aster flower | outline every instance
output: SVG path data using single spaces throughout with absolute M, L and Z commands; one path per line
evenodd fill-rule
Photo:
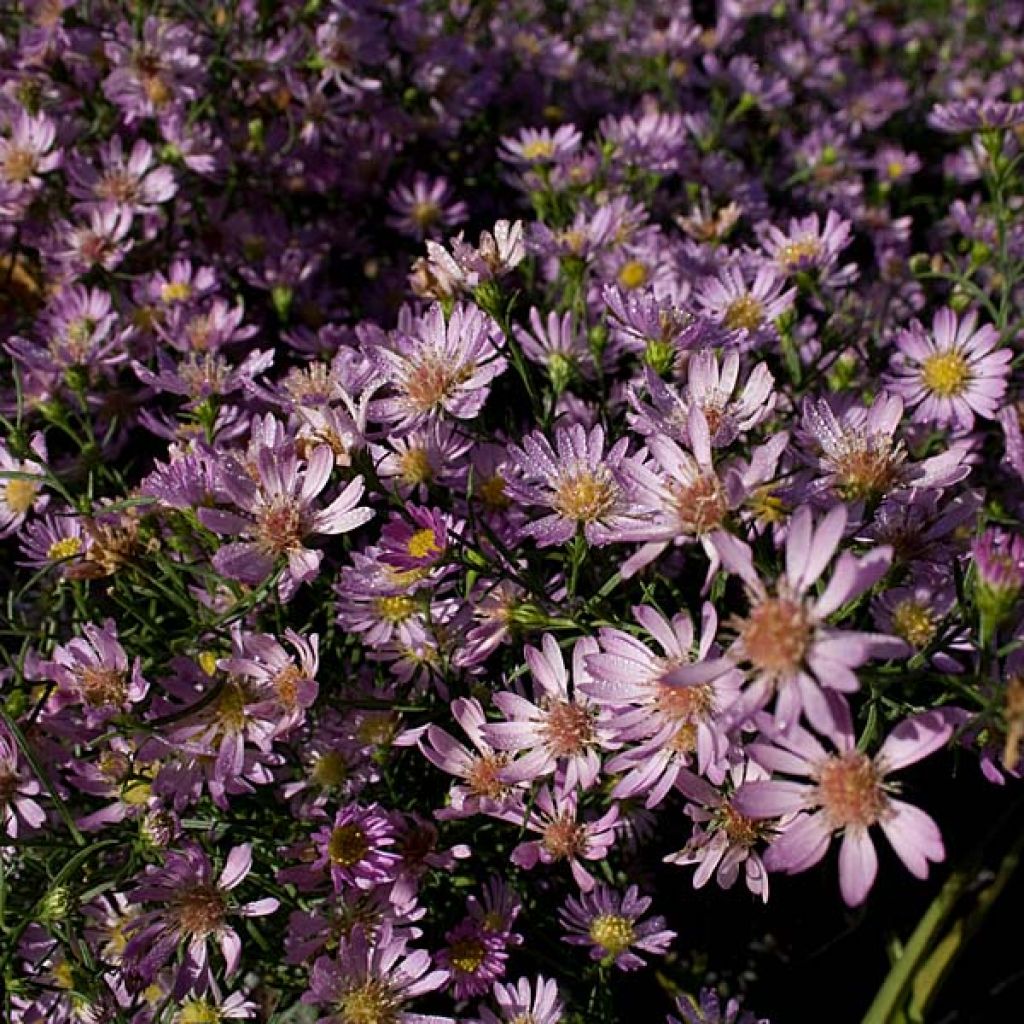
M 881 391 L 868 408 L 855 404 L 838 413 L 827 399 L 806 399 L 803 412 L 803 428 L 806 435 L 819 449 L 814 465 L 818 475 L 809 486 L 810 495 L 825 497 L 829 504 L 835 496 L 854 505 L 859 502 L 873 502 L 908 488 L 942 488 L 950 486 L 968 475 L 970 467 L 964 464 L 962 447 L 952 444 L 943 452 L 917 463 L 910 461 L 903 441 L 898 439 L 897 430 L 903 419 L 904 403 L 900 397 Z
M 700 281 L 693 297 L 701 314 L 734 333 L 735 343 L 747 348 L 776 340 L 774 321 L 791 308 L 796 294 L 795 288 L 784 290 L 785 280 L 774 267 L 767 263 L 760 266 L 749 283 L 746 274 L 737 266 L 723 267 L 717 275 Z
M 481 1008 L 480 1024 L 559 1024 L 563 1021 L 564 1005 L 556 982 L 539 975 L 533 985 L 527 978 L 521 978 L 514 984 L 494 984 L 493 995 L 499 1011 L 497 1015 L 485 1006 Z
M 57 683 L 56 708 L 81 704 L 90 725 L 98 725 L 114 714 L 127 711 L 145 697 L 150 684 L 142 677 L 140 658 L 135 658 L 131 665 L 123 647 L 118 641 L 117 627 L 113 620 L 107 619 L 101 627 L 89 622 L 82 626 L 82 635 L 55 649 L 52 660 L 45 666 L 46 676 Z
M 134 244 L 130 236 L 134 220 L 130 211 L 116 204 L 107 202 L 91 206 L 83 214 L 85 221 L 74 222 L 62 221 L 58 226 L 60 241 L 54 256 L 67 272 L 81 276 L 93 269 L 112 271 L 119 266 Z
M 102 169 L 98 170 L 90 162 L 83 160 L 73 161 L 68 169 L 70 193 L 85 205 L 111 203 L 123 207 L 133 214 L 151 213 L 174 196 L 177 190 L 173 173 L 170 168 L 159 165 L 151 146 L 141 138 L 135 141 L 130 152 L 126 154 L 120 136 L 116 136 L 99 148 L 99 156 Z
M 438 509 L 410 506 L 405 511 L 405 516 L 394 516 L 381 532 L 379 560 L 400 571 L 432 569 L 444 560 L 448 547 L 449 519 Z
M 454 192 L 449 182 L 444 178 L 432 178 L 418 171 L 410 184 L 398 184 L 389 195 L 389 203 L 395 213 L 387 219 L 389 224 L 406 235 L 421 240 L 426 236 L 437 236 L 442 229 L 454 227 L 465 220 L 468 214 L 468 208 L 464 202 L 454 200 Z
M 20 565 L 36 569 L 55 567 L 63 577 L 72 572 L 75 561 L 87 556 L 89 541 L 79 517 L 69 512 L 46 515 L 25 525 L 20 535 L 21 553 Z
M 851 224 L 835 211 L 829 210 L 823 226 L 816 213 L 804 218 L 791 220 L 786 232 L 767 222 L 758 226 L 758 237 L 767 256 L 774 261 L 783 274 L 793 275 L 799 272 L 818 271 L 825 276 L 829 285 L 848 284 L 856 274 L 856 267 L 851 263 L 837 273 L 833 271 L 841 253 L 850 243 Z
M 994 99 L 970 97 L 944 104 L 937 104 L 928 115 L 928 124 L 933 128 L 944 133 L 955 134 L 1010 128 L 1024 122 L 1024 103 L 1016 102 L 1012 103 Z
M 743 814 L 736 808 L 733 795 L 748 780 L 768 779 L 769 774 L 754 761 L 745 760 L 732 765 L 723 785 L 717 788 L 689 771 L 680 772 L 676 787 L 689 799 L 684 812 L 694 823 L 693 833 L 683 849 L 664 857 L 665 862 L 685 866 L 696 865 L 693 880 L 694 889 L 702 888 L 713 876 L 721 889 L 730 889 L 738 879 L 742 867 L 747 889 L 767 903 L 769 892 L 768 876 L 758 847 L 774 834 L 773 822 L 754 819 Z
M 43 184 L 41 176 L 59 168 L 61 161 L 61 151 L 55 148 L 56 138 L 56 124 L 46 113 L 31 114 L 19 108 L 11 119 L 9 136 L 0 137 L 0 181 L 15 188 L 14 194 L 36 192 Z
M 594 426 L 589 432 L 580 424 L 555 429 L 555 449 L 538 431 L 524 438 L 521 447 L 510 445 L 509 454 L 520 475 L 506 480 L 506 491 L 512 499 L 524 505 L 552 509 L 542 519 L 527 523 L 522 529 L 522 535 L 535 538 L 541 547 L 564 544 L 581 530 L 589 544 L 597 546 L 611 542 L 620 528 L 634 524 L 642 511 L 633 500 L 632 471 L 637 462 L 626 454 L 630 440 L 623 438 L 605 453 L 605 433 L 601 426 Z
M 5 834 L 12 838 L 18 838 L 26 832 L 38 829 L 46 822 L 46 813 L 38 801 L 42 791 L 41 784 L 24 761 L 16 741 L 4 724 L 0 722 L 0 826 Z
M 705 417 L 714 447 L 726 447 L 767 418 L 775 404 L 774 380 L 764 363 L 757 363 L 749 373 L 742 391 L 737 397 L 734 393 L 740 373 L 740 355 L 733 349 L 720 356 L 713 349 L 703 349 L 691 354 L 687 362 L 688 381 L 684 390 L 665 381 L 648 366 L 644 369 L 643 390 L 636 386 L 629 391 L 628 398 L 633 411 L 627 415 L 630 426 L 645 436 L 666 435 L 674 441 L 689 446 L 689 419 L 691 407 L 697 406 Z
M 577 792 L 566 790 L 556 777 L 554 789 L 547 785 L 541 786 L 529 810 L 520 803 L 497 812 L 491 812 L 494 816 L 541 835 L 539 840 L 522 842 L 510 853 L 512 862 L 527 871 L 539 864 L 550 864 L 568 861 L 573 877 L 582 892 L 589 892 L 597 882 L 583 864 L 585 860 L 599 861 L 604 859 L 616 841 L 620 816 L 618 804 L 614 804 L 602 815 L 596 818 L 580 818 Z
M 420 750 L 427 759 L 441 770 L 464 781 L 453 785 L 449 795 L 449 807 L 436 813 L 439 818 L 469 817 L 479 813 L 490 813 L 501 808 L 508 800 L 512 787 L 502 779 L 502 774 L 509 762 L 510 755 L 493 747 L 485 736 L 486 717 L 480 703 L 474 698 L 456 698 L 451 705 L 452 716 L 466 733 L 475 751 L 456 740 L 436 724 L 430 724 L 419 741 Z
M 171 960 L 180 944 L 185 944 L 184 956 L 176 971 L 174 990 L 176 998 L 207 992 L 212 983 L 208 949 L 210 942 L 216 943 L 224 957 L 226 978 L 234 975 L 241 964 L 242 940 L 228 922 L 229 916 L 255 917 L 266 916 L 278 908 L 278 900 L 269 897 L 232 907 L 230 894 L 248 875 L 252 866 L 252 844 L 243 844 L 230 849 L 220 874 L 214 879 L 212 865 L 206 853 L 190 841 L 179 851 L 171 851 L 162 865 L 150 865 L 129 895 L 132 903 L 159 903 L 165 905 L 160 909 L 146 910 L 134 917 L 128 927 L 130 937 L 123 954 L 126 969 L 147 983 L 153 980 L 158 970 Z
M 600 749 L 607 732 L 597 707 L 584 696 L 580 686 L 587 677 L 585 665 L 587 655 L 597 652 L 596 643 L 590 638 L 580 638 L 573 647 L 573 691 L 570 695 L 570 679 L 559 645 L 550 633 L 542 637 L 542 649 L 526 646 L 524 653 L 534 683 L 535 703 L 511 691 L 497 692 L 492 699 L 508 720 L 484 724 L 482 734 L 497 749 L 525 753 L 501 769 L 500 777 L 503 782 L 514 784 L 538 780 L 560 769 L 564 771 L 566 785 L 570 788 L 588 789 L 596 782 L 600 769 Z
M 350 937 L 340 948 L 336 960 L 320 956 L 313 966 L 309 991 L 302 996 L 302 1002 L 308 1005 L 331 1007 L 331 1012 L 318 1018 L 317 1024 L 430 1024 L 431 1018 L 408 1012 L 404 1006 L 411 1000 L 442 987 L 449 977 L 446 970 L 431 970 L 431 957 L 426 950 L 407 950 L 408 938 L 397 931 L 386 921 L 372 944 L 360 927 L 353 928 Z
M 764 854 L 767 869 L 796 873 L 812 867 L 823 857 L 834 834 L 843 835 L 839 859 L 840 885 L 844 901 L 852 907 L 863 902 L 872 886 L 877 872 L 877 856 L 868 830 L 878 824 L 901 861 L 916 878 L 926 878 L 929 864 L 944 859 L 944 848 L 938 828 L 925 812 L 892 796 L 896 789 L 886 776 L 920 760 L 944 746 L 953 733 L 954 724 L 948 713 L 938 709 L 905 719 L 892 730 L 873 758 L 857 749 L 849 715 L 841 715 L 833 734 L 835 752 L 830 752 L 811 734 L 798 725 L 781 734 L 764 718 L 757 723 L 772 743 L 756 742 L 747 747 L 750 755 L 767 769 L 808 780 L 751 781 L 744 784 L 733 800 L 740 813 L 756 818 L 796 814 Z
M 394 879 L 399 869 L 400 856 L 389 848 L 395 845 L 395 825 L 376 803 L 364 807 L 352 803 L 337 812 L 332 827 L 324 826 L 313 835 L 312 840 L 317 852 L 316 858 L 309 866 L 309 873 L 328 871 L 335 890 L 339 892 L 348 887 L 371 889 Z M 291 878 L 282 872 L 282 877 Z
M 726 549 L 724 561 L 746 582 L 750 604 L 749 614 L 733 623 L 738 635 L 717 668 L 714 660 L 669 670 L 665 682 L 686 685 L 707 681 L 730 665 L 748 665 L 749 683 L 736 713 L 761 709 L 778 693 L 774 719 L 780 729 L 795 723 L 802 710 L 816 729 L 831 734 L 842 694 L 855 692 L 860 686 L 853 670 L 871 657 L 893 652 L 892 639 L 881 635 L 833 629 L 825 624 L 829 615 L 873 585 L 887 572 L 892 549 L 878 548 L 860 558 L 843 551 L 829 583 L 817 598 L 806 596 L 823 573 L 838 548 L 847 524 L 847 508 L 838 504 L 819 520 L 816 528 L 808 505 L 795 511 L 786 538 L 786 572 L 769 588 L 753 568 L 749 550 L 735 545 Z
M 899 332 L 887 382 L 893 393 L 901 396 L 914 411 L 915 421 L 953 427 L 962 432 L 972 430 L 976 415 L 986 419 L 994 419 L 1005 392 L 1012 353 L 1008 348 L 997 349 L 999 334 L 991 324 L 976 329 L 977 313 L 972 311 L 959 322 L 955 313 L 948 309 L 940 309 L 935 316 L 930 334 L 916 319 L 908 329 Z
M 480 996 L 489 990 L 494 982 L 504 975 L 508 956 L 504 937 L 481 926 L 480 922 L 471 917 L 465 919 L 445 934 L 447 945 L 439 951 L 436 958 L 438 966 L 449 972 L 449 981 L 454 999 L 462 999 Z
M 628 578 L 662 554 L 669 545 L 698 540 L 709 560 L 708 585 L 721 563 L 723 544 L 745 546 L 742 541 L 726 535 L 734 512 L 774 475 L 777 463 L 788 442 L 788 434 L 782 431 L 755 450 L 749 464 L 736 460 L 719 469 L 714 466 L 709 426 L 701 409 L 693 404 L 688 413 L 688 443 L 692 453 L 685 451 L 669 437 L 655 435 L 647 439 L 647 448 L 653 457 L 653 462 L 633 469 L 636 501 L 650 513 L 617 530 L 613 539 L 646 542 L 642 548 L 622 566 L 622 575 Z
M 29 446 L 36 459 L 21 460 L 15 457 L 4 444 L 0 441 L 0 539 L 9 536 L 20 529 L 30 511 L 42 511 L 49 502 L 49 496 L 42 492 L 47 454 L 44 435 L 40 432 L 33 435 Z
M 213 559 L 215 568 L 225 576 L 255 585 L 269 576 L 278 558 L 287 556 L 287 573 L 293 586 L 315 578 L 323 553 L 306 547 L 304 541 L 313 534 L 346 534 L 373 518 L 373 510 L 357 505 L 365 488 L 361 477 L 354 478 L 326 508 L 316 509 L 314 501 L 327 485 L 335 460 L 328 446 L 316 447 L 301 470 L 294 448 L 260 448 L 256 461 L 257 478 L 254 482 L 234 458 L 226 460 L 221 482 L 240 512 L 203 508 L 197 511 L 203 525 L 221 535 L 240 535 L 247 539 L 221 547 Z
M 742 676 L 737 672 L 720 676 L 711 682 L 685 687 L 667 684 L 664 677 L 672 668 L 705 659 L 713 650 L 718 617 L 709 602 L 703 606 L 701 640 L 695 650 L 695 631 L 689 613 L 680 612 L 669 621 L 652 607 L 640 606 L 633 608 L 633 617 L 653 638 L 662 652 L 656 655 L 644 641 L 622 630 L 602 627 L 599 634 L 600 652 L 586 656 L 587 677 L 577 683 L 577 690 L 598 704 L 611 708 L 606 728 L 614 738 L 614 746 L 625 748 L 607 763 L 608 773 L 623 773 L 611 793 L 618 800 L 645 794 L 647 808 L 653 808 L 667 796 L 686 764 L 695 759 L 699 772 L 720 775 L 719 765 L 730 744 L 719 719 L 736 698 Z
M 623 894 L 602 883 L 578 897 L 570 896 L 559 913 L 559 920 L 564 930 L 563 941 L 570 944 L 589 946 L 591 959 L 612 963 L 621 970 L 628 971 L 645 966 L 646 962 L 635 950 L 660 956 L 666 953 L 677 933 L 665 928 L 665 919 L 659 915 L 641 920 L 652 904 L 652 898 L 640 895 L 638 886 L 630 886 Z
M 971 552 L 976 575 L 974 593 L 981 617 L 981 641 L 983 645 L 990 640 L 996 628 L 1015 612 L 1019 596 L 1024 588 L 1024 537 L 991 527 L 972 542 Z
M 371 354 L 381 375 L 392 387 L 395 396 L 374 400 L 370 412 L 375 418 L 395 422 L 399 428 L 414 426 L 433 416 L 447 415 L 459 419 L 469 419 L 477 415 L 487 398 L 491 381 L 505 371 L 507 361 L 497 352 L 502 334 L 495 321 L 475 307 L 460 304 L 455 306 L 447 322 L 440 304 L 435 304 L 407 331 L 399 330 L 394 348 L 375 346 Z
M 583 333 L 577 328 L 571 310 L 559 317 L 556 311 L 550 311 L 544 319 L 537 307 L 531 307 L 529 315 L 530 331 L 514 324 L 513 331 L 525 357 L 546 368 L 553 387 L 559 392 L 563 390 L 568 382 L 591 358 Z
M 502 140 L 499 154 L 502 159 L 512 163 L 528 166 L 561 162 L 574 154 L 578 149 L 582 140 L 582 135 L 578 128 L 571 124 L 560 125 L 554 132 L 547 128 L 536 129 L 523 128 L 517 138 L 507 137 Z
M 688 996 L 679 996 L 676 1001 L 676 1010 L 681 1016 L 682 1020 L 670 1015 L 667 1019 L 667 1024 L 771 1024 L 767 1018 L 757 1018 L 749 1011 L 743 1010 L 739 1001 L 734 998 L 728 1000 L 724 1008 L 716 991 L 708 986 L 700 990 L 699 1000 L 694 1000 Z

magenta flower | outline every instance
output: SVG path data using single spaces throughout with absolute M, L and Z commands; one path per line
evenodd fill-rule
M 323 444 L 312 451 L 302 470 L 294 448 L 259 448 L 256 459 L 257 481 L 253 480 L 235 459 L 229 458 L 223 468 L 222 485 L 241 512 L 204 508 L 197 510 L 201 523 L 218 534 L 240 535 L 247 540 L 222 546 L 212 560 L 216 569 L 227 577 L 255 585 L 266 578 L 283 555 L 287 560 L 286 579 L 294 586 L 315 578 L 323 553 L 306 547 L 304 542 L 310 535 L 348 533 L 370 520 L 374 511 L 358 504 L 365 488 L 361 477 L 354 478 L 330 505 L 318 510 L 313 502 L 327 485 L 335 461 L 330 448 Z
M 382 530 L 380 540 L 380 561 L 401 571 L 416 570 L 429 570 L 444 559 L 448 546 L 449 520 L 441 510 L 408 505 L 402 516 L 396 514 Z
M 972 311 L 959 322 L 955 313 L 948 309 L 941 309 L 935 315 L 930 334 L 916 319 L 908 329 L 899 332 L 887 382 L 893 392 L 903 397 L 909 407 L 913 408 L 915 421 L 953 427 L 962 432 L 972 430 L 976 415 L 989 420 L 996 417 L 1006 390 L 1012 351 L 1008 348 L 997 349 L 999 334 L 991 324 L 976 329 L 977 313 Z
M 642 510 L 633 499 L 632 471 L 638 461 L 625 455 L 630 441 L 624 437 L 605 453 L 605 434 L 602 426 L 594 426 L 589 432 L 580 424 L 556 428 L 554 450 L 543 435 L 536 432 L 524 438 L 521 448 L 511 444 L 509 453 L 520 474 L 506 481 L 506 491 L 511 498 L 526 506 L 538 506 L 552 510 L 549 514 L 522 527 L 522 535 L 534 538 L 541 547 L 564 544 L 581 530 L 588 543 L 596 546 L 610 543 L 622 529 L 635 525 Z
M 559 913 L 559 920 L 566 933 L 563 937 L 564 942 L 575 945 L 589 946 L 591 959 L 612 963 L 621 970 L 628 971 L 645 966 L 646 962 L 635 950 L 661 956 L 667 951 L 677 934 L 665 927 L 665 919 L 660 915 L 642 919 L 652 903 L 651 897 L 640 896 L 638 886 L 630 886 L 623 894 L 602 883 L 578 897 L 570 896 Z
M 316 859 L 309 865 L 310 874 L 328 870 L 335 890 L 339 892 L 350 887 L 367 890 L 394 880 L 401 866 L 401 857 L 392 848 L 396 841 L 396 829 L 388 815 L 376 803 L 365 807 L 351 803 L 337 812 L 332 826 L 324 826 L 314 833 L 312 839 L 317 851 Z
M 492 813 L 503 808 L 513 789 L 502 775 L 510 760 L 510 755 L 493 747 L 485 736 L 486 718 L 480 703 L 474 698 L 458 698 L 451 703 L 451 714 L 469 737 L 473 750 L 456 740 L 436 724 L 430 724 L 419 742 L 421 752 L 435 766 L 460 780 L 452 786 L 449 796 L 449 807 L 436 813 L 439 818 L 470 817 L 479 813 Z
M 209 943 L 216 943 L 224 957 L 226 978 L 235 974 L 241 964 L 242 940 L 228 922 L 230 916 L 255 917 L 274 913 L 279 901 L 269 897 L 238 906 L 231 906 L 230 894 L 249 874 L 252 864 L 252 844 L 237 845 L 229 852 L 220 875 L 214 881 L 212 865 L 207 855 L 196 844 L 188 843 L 182 850 L 169 853 L 163 866 L 150 865 L 130 895 L 134 903 L 161 903 L 163 908 L 145 911 L 133 918 L 129 926 L 130 937 L 123 955 L 126 968 L 146 984 L 152 981 L 160 969 L 171 960 L 180 944 L 184 944 L 184 956 L 176 971 L 174 993 L 178 999 L 189 993 L 202 994 L 210 988 L 212 981 L 208 951 Z
M 890 549 L 882 546 L 859 558 L 845 551 L 839 556 L 831 580 L 818 597 L 806 596 L 824 572 L 840 544 L 847 522 L 846 507 L 838 504 L 822 517 L 815 528 L 810 508 L 804 505 L 793 514 L 786 541 L 785 572 L 770 588 L 759 578 L 746 547 L 730 546 L 723 561 L 746 582 L 751 607 L 746 617 L 736 622 L 737 637 L 719 663 L 708 661 L 671 670 L 665 681 L 685 685 L 705 682 L 735 665 L 747 665 L 749 685 L 736 709 L 739 716 L 761 709 L 778 693 L 774 719 L 780 729 L 795 723 L 802 711 L 818 731 L 829 734 L 835 729 L 839 694 L 855 692 L 860 686 L 853 669 L 875 656 L 899 652 L 900 646 L 884 635 L 834 629 L 825 624 L 828 617 L 850 600 L 868 589 L 887 572 L 892 554 Z
M 732 765 L 724 786 L 716 788 L 703 779 L 687 771 L 681 772 L 676 786 L 689 800 L 684 813 L 694 821 L 693 833 L 683 849 L 664 858 L 666 862 L 685 866 L 696 865 L 693 881 L 694 889 L 702 888 L 713 877 L 721 888 L 728 889 L 735 885 L 742 867 L 747 889 L 767 903 L 769 893 L 768 876 L 758 847 L 773 834 L 772 823 L 755 820 L 739 812 L 733 799 L 736 789 L 748 780 L 768 778 L 768 773 L 753 761 L 745 761 Z
M 766 718 L 758 724 L 773 743 L 755 742 L 747 750 L 765 768 L 809 781 L 779 780 L 746 782 L 734 798 L 734 806 L 754 819 L 796 814 L 764 854 L 767 869 L 796 874 L 813 866 L 823 857 L 833 836 L 842 834 L 839 862 L 841 892 L 846 903 L 853 906 L 863 902 L 874 882 L 877 870 L 877 855 L 868 829 L 878 824 L 898 856 L 913 876 L 926 878 L 929 862 L 939 862 L 945 857 L 941 835 L 932 818 L 917 808 L 893 797 L 896 788 L 885 780 L 890 774 L 920 760 L 942 747 L 954 732 L 953 718 L 939 709 L 908 718 L 894 728 L 873 758 L 857 750 L 850 717 L 844 715 L 834 733 L 835 753 L 830 752 L 810 733 L 798 725 L 780 733 Z
M 313 965 L 310 990 L 302 996 L 302 1003 L 331 1007 L 331 1012 L 318 1018 L 317 1024 L 358 1024 L 375 1021 L 391 1024 L 426 1024 L 426 1018 L 406 1011 L 404 1007 L 412 999 L 441 988 L 449 978 L 446 970 L 431 970 L 431 956 L 426 950 L 407 950 L 408 937 L 394 928 L 391 922 L 385 922 L 373 942 L 369 940 L 361 927 L 355 927 L 346 941 L 340 946 L 336 959 L 320 956 Z
M 483 927 L 480 921 L 469 916 L 445 934 L 447 945 L 437 953 L 437 965 L 449 972 L 452 993 L 455 999 L 465 999 L 482 995 L 490 989 L 493 983 L 504 975 L 508 955 L 506 938 Z

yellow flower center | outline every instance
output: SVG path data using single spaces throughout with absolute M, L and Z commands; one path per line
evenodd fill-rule
M 390 989 L 382 981 L 370 980 L 359 987 L 342 995 L 338 1003 L 340 1024 L 396 1024 L 399 1020 L 398 1005 Z
M 787 268 L 797 268 L 819 257 L 821 250 L 821 245 L 818 239 L 813 237 L 810 237 L 789 242 L 782 247 L 779 253 L 779 262 Z
M 546 139 L 538 139 L 523 145 L 521 151 L 526 160 L 535 161 L 550 159 L 554 155 L 555 149 L 553 141 Z
M 189 283 L 185 282 L 168 282 L 161 287 L 161 299 L 168 304 L 176 302 L 185 302 L 191 295 L 192 289 Z
M 922 364 L 922 379 L 925 386 L 932 393 L 945 398 L 956 396 L 964 392 L 971 377 L 970 367 L 965 357 L 955 350 L 932 354 Z
M 82 549 L 82 543 L 79 537 L 66 537 L 52 543 L 47 550 L 47 555 L 49 559 L 57 561 L 73 557 L 79 553 Z
M 895 633 L 914 647 L 919 649 L 925 647 L 935 635 L 936 625 L 934 616 L 927 606 L 908 597 L 898 604 L 892 614 L 892 628 Z
M 413 204 L 410 213 L 411 218 L 419 227 L 424 228 L 433 224 L 439 219 L 441 212 L 440 208 L 436 203 L 428 201 L 420 201 Z
M 177 1024 L 219 1024 L 221 1017 L 218 1008 L 209 1003 L 204 999 L 196 1001 L 190 1001 L 185 1003 L 179 1012 Z
M 751 331 L 756 330 L 761 324 L 764 318 L 764 311 L 760 302 L 753 295 L 747 294 L 734 300 L 727 308 L 724 319 L 725 326 L 734 330 L 744 329 Z
M 895 180 L 899 178 L 903 175 L 905 168 L 904 164 L 900 161 L 894 160 L 888 163 L 886 167 L 886 174 L 891 180 Z
M 38 490 L 38 484 L 28 479 L 9 479 L 4 488 L 4 500 L 9 509 L 17 515 L 22 515 L 28 512 L 32 505 Z
M 422 558 L 440 553 L 441 549 L 437 543 L 434 531 L 429 528 L 424 528 L 415 532 L 409 539 L 407 543 L 407 551 L 413 558 Z
M 405 595 L 393 595 L 376 599 L 374 603 L 374 609 L 378 616 L 388 622 L 397 624 L 406 621 L 414 612 L 416 607 L 414 599 Z
M 511 503 L 505 492 L 505 481 L 500 475 L 494 475 L 486 480 L 479 486 L 478 493 L 485 506 L 493 510 L 500 510 L 508 508 Z
M 434 470 L 427 452 L 424 448 L 411 447 L 400 456 L 399 465 L 401 479 L 408 485 L 416 485 L 428 483 L 434 478 Z
M 624 264 L 618 272 L 617 279 L 620 285 L 627 290 L 631 290 L 641 287 L 649 280 L 649 269 L 643 262 L 632 260 Z
M 460 972 L 467 974 L 474 974 L 480 967 L 486 957 L 486 948 L 480 940 L 475 938 L 469 938 L 455 941 L 449 949 L 449 960 L 453 968 Z
M 555 489 L 554 508 L 566 518 L 588 523 L 598 520 L 613 508 L 618 490 L 608 470 L 603 467 L 593 470 L 586 466 L 570 469 L 563 473 Z
M 333 829 L 328 844 L 328 854 L 332 862 L 343 867 L 350 867 L 362 861 L 371 848 L 365 832 L 360 826 L 354 823 L 350 823 Z
M 590 938 L 598 945 L 605 949 L 612 956 L 617 956 L 629 948 L 635 938 L 635 933 L 632 921 L 620 915 L 610 914 L 604 914 L 596 917 L 592 922 L 589 929 Z
M 27 182 L 32 176 L 36 167 L 36 156 L 31 151 L 12 147 L 8 151 L 7 155 L 3 163 L 3 175 L 9 182 L 19 184 Z

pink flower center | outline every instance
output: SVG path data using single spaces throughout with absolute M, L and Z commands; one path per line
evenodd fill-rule
M 306 526 L 301 508 L 293 499 L 278 498 L 260 510 L 258 514 L 257 532 L 260 544 L 264 549 L 273 554 L 281 554 L 301 546 L 301 542 L 306 532 Z
M 472 376 L 475 368 L 471 366 L 454 366 L 433 355 L 416 364 L 403 384 L 403 388 L 408 404 L 417 412 L 426 413 L 442 405 L 446 399 L 450 398 L 460 385 Z
M 570 756 L 582 752 L 586 745 L 594 741 L 594 733 L 592 716 L 588 709 L 581 705 L 566 701 L 559 701 L 550 704 L 547 709 L 547 716 L 543 727 L 546 743 L 553 754 L 557 757 Z
M 798 669 L 810 644 L 811 636 L 811 624 L 802 604 L 785 597 L 772 597 L 762 601 L 752 609 L 749 616 L 741 625 L 742 646 L 748 660 L 759 671 L 773 675 L 786 675 Z
M 503 752 L 481 756 L 475 759 L 470 767 L 466 780 L 468 786 L 475 796 L 491 799 L 498 799 L 507 791 L 507 787 L 500 781 L 499 774 L 509 760 L 508 755 Z
M 567 815 L 562 815 L 547 825 L 543 832 L 542 841 L 543 846 L 554 859 L 565 859 L 584 852 L 586 844 L 586 828 Z
M 873 761 L 865 754 L 854 751 L 838 756 L 829 758 L 818 771 L 817 801 L 824 809 L 835 829 L 853 826 L 867 827 L 877 822 L 885 810 L 888 802 L 883 789 L 881 776 Z
M 718 477 L 712 473 L 700 475 L 692 484 L 679 486 L 676 493 L 676 515 L 681 532 L 696 535 L 701 535 L 721 526 L 724 519 L 728 512 L 728 500 Z
M 124 673 L 115 669 L 98 666 L 91 666 L 81 669 L 77 674 L 77 679 L 82 696 L 86 703 L 92 706 L 117 706 L 123 704 L 127 695 L 127 681 Z

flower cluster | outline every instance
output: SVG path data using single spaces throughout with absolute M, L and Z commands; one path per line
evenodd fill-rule
M 652 1021 L 756 1021 L 747 1004 L 797 1019 L 768 981 L 779 925 L 810 883 L 779 878 L 815 869 L 835 845 L 831 911 L 860 907 L 891 874 L 926 895 L 942 884 L 947 838 L 974 829 L 968 787 L 996 803 L 1024 772 L 1024 170 L 1024 3 L 674 2 L 339 0 L 120 3 L 29 0 L 0 12 L 0 570 L 0 1018 L 13 1024 L 279 1022 L 549 1024 L 636 1019 L 630 993 L 644 989 Z M 896 996 L 928 1001 L 940 972 L 932 962 Z M 980 908 L 1001 888 L 976 866 Z M 976 864 L 1006 839 L 999 815 Z M 919 1019 L 919 1003 L 884 1019 Z

